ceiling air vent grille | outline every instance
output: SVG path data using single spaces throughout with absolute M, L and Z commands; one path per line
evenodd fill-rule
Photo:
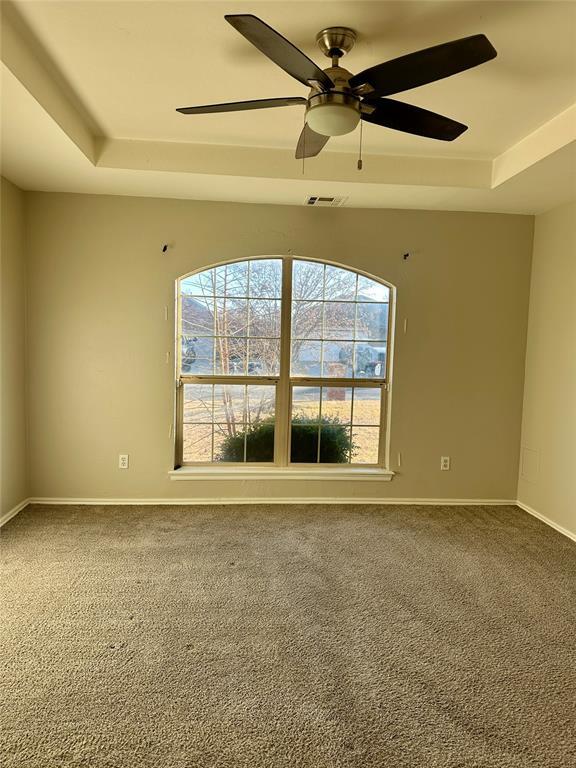
M 309 206 L 324 207 L 339 207 L 343 205 L 346 201 L 348 197 L 316 196 L 310 196 L 306 199 L 305 204 Z

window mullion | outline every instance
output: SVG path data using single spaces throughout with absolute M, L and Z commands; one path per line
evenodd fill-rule
M 288 447 L 290 427 L 290 414 L 289 410 L 290 396 L 290 366 L 291 332 L 292 288 L 292 261 L 291 257 L 285 257 L 282 262 L 282 287 L 281 310 L 280 355 L 280 375 L 277 388 L 275 441 L 275 462 L 281 466 L 288 466 Z
M 279 376 L 262 377 L 256 376 L 234 375 L 223 375 L 217 374 L 213 375 L 209 374 L 203 375 L 188 375 L 184 374 L 179 379 L 184 383 L 192 384 L 196 383 L 217 384 L 241 384 L 267 385 L 276 384 L 279 380 Z
M 351 391 L 351 401 L 350 424 L 350 433 L 349 431 L 350 439 L 350 446 L 352 446 L 353 437 L 354 431 L 354 414 L 355 398 L 356 388 L 352 386 Z M 352 449 L 350 448 L 349 452 L 348 463 L 351 464 L 352 462 Z
M 319 405 L 319 414 L 317 447 L 317 454 L 316 463 L 319 465 L 320 461 L 321 443 L 322 431 L 323 401 L 325 390 L 324 386 L 320 386 Z
M 184 407 L 184 385 L 179 381 L 176 388 L 176 417 L 175 438 L 176 450 L 175 463 L 177 467 L 182 466 L 183 462 L 183 443 L 184 421 L 183 417 Z
M 215 422 L 214 424 L 215 416 L 215 386 L 212 386 L 211 389 L 211 455 L 211 462 L 214 462 L 214 442 Z

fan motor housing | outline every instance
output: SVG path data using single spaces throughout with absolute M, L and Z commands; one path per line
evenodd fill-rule
M 351 92 L 348 82 L 353 76 L 351 72 L 340 66 L 333 66 L 323 70 L 330 78 L 334 86 L 331 92 L 337 91 L 346 92 Z

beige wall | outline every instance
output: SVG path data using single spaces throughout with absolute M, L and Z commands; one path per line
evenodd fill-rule
M 1 262 L 0 273 L 1 295 L 1 336 L 0 457 L 0 519 L 28 497 L 28 464 L 27 457 L 25 395 L 26 377 L 25 373 L 26 363 L 25 327 L 26 307 L 26 277 L 24 243 L 24 194 L 16 187 L 2 178 L 1 183 Z
M 545 517 L 576 535 L 576 202 L 558 208 L 536 217 L 529 317 L 520 469 L 517 499 Z
M 32 489 L 33 496 L 90 498 L 323 497 L 467 498 L 514 499 L 516 491 L 533 218 L 510 215 L 381 210 L 315 209 L 137 198 L 35 193 L 28 195 L 30 282 L 30 406 Z M 337 261 L 379 276 L 398 286 L 399 331 L 397 335 L 392 424 L 392 469 L 401 450 L 403 465 L 392 482 L 200 481 L 171 483 L 167 474 L 172 466 L 173 363 L 166 364 L 166 352 L 173 349 L 174 281 L 179 275 L 226 259 L 287 253 Z M 130 453 L 130 470 L 117 469 L 118 453 Z M 440 455 L 452 456 L 452 471 L 440 472 Z M 160 249 L 164 242 L 174 245 L 164 255 Z M 408 334 L 402 334 L 403 318 L 408 317 Z

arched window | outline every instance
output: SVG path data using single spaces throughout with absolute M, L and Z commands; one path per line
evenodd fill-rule
M 354 465 L 380 467 L 385 463 L 384 434 L 388 368 L 391 289 L 381 282 L 352 270 L 321 262 L 288 257 L 262 258 L 226 263 L 183 277 L 178 282 L 178 403 L 177 464 L 184 465 L 231 463 L 282 466 Z

